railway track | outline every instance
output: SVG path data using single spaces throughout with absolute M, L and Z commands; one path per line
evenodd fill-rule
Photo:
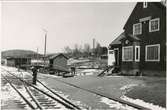
M 63 83 L 76 88 L 89 92 L 97 95 L 103 97 L 107 98 L 114 101 L 118 102 L 122 104 L 127 105 L 133 108 L 140 110 L 152 110 L 150 109 L 139 105 L 126 101 L 116 97 L 109 97 L 104 94 L 93 91 L 89 89 L 83 88 L 70 83 L 68 83 L 64 81 L 56 79 L 54 80 L 56 80 Z
M 95 94 L 99 96 L 104 97 L 109 99 L 120 103 L 124 105 L 127 105 L 133 108 L 140 110 L 151 110 L 148 108 L 146 108 L 142 106 L 136 104 L 123 100 L 119 98 L 113 97 L 109 97 L 105 95 L 91 90 L 80 87 L 73 84 L 69 83 L 66 82 L 61 80 L 55 79 L 55 80 L 63 83 L 76 88 L 89 92 Z M 62 97 L 60 96 L 53 91 L 41 82 L 42 81 L 37 80 L 38 82 L 39 83 L 52 93 L 58 97 Z M 69 104 L 72 104 L 70 105 L 76 109 L 82 109 L 80 108 L 79 107 L 75 105 L 70 103 L 71 102 L 63 98 L 61 98 L 61 99 Z M 8 72 L 10 73 L 9 70 Z
M 43 110 L 50 109 L 67 109 L 80 110 L 80 107 L 79 107 L 68 100 L 62 97 L 50 89 L 42 83 L 39 81 L 41 85 L 45 89 L 38 88 L 40 87 L 35 86 L 19 77 L 15 75 L 11 72 L 4 69 L 3 70 L 5 71 L 10 75 L 6 76 L 2 74 L 2 78 L 8 83 L 9 83 L 12 88 L 16 91 L 23 100 L 26 103 L 20 104 L 18 103 L 19 106 L 22 106 L 22 108 L 25 108 L 27 104 L 31 109 L 41 109 L 39 110 L 45 109 Z M 23 94 L 19 88 L 21 88 L 25 90 L 29 97 L 30 98 L 25 97 L 25 91 Z M 17 82 L 16 80 L 17 78 Z

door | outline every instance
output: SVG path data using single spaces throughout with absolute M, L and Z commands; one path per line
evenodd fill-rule
M 113 65 L 115 61 L 114 50 L 108 50 L 108 66 L 112 66 Z
M 115 50 L 114 48 L 115 61 L 115 66 L 119 66 L 119 49 L 117 47 Z

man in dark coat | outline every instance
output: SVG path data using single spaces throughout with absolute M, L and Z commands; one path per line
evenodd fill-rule
M 71 69 L 72 74 L 75 75 L 75 72 L 76 70 L 74 66 L 72 66 Z
M 36 67 L 34 67 L 32 68 L 33 76 L 33 84 L 36 85 L 37 76 L 37 72 L 38 72 Z

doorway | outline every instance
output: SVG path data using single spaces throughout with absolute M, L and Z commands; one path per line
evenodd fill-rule
M 119 66 L 119 49 L 117 48 L 114 49 L 115 61 L 115 66 Z

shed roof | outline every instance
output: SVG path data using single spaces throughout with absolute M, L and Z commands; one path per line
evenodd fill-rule
M 120 41 L 124 39 L 129 38 L 134 41 L 140 41 L 140 37 L 139 39 L 137 36 L 130 34 L 129 34 L 124 37 L 120 39 Z
M 120 40 L 125 37 L 125 32 L 122 32 L 117 38 L 110 43 L 110 45 L 117 45 L 121 44 L 121 41 Z
M 58 56 L 62 56 L 66 58 L 67 59 L 69 58 L 65 55 L 61 53 L 57 54 L 55 54 L 50 57 L 49 59 L 54 59 L 58 57 Z

